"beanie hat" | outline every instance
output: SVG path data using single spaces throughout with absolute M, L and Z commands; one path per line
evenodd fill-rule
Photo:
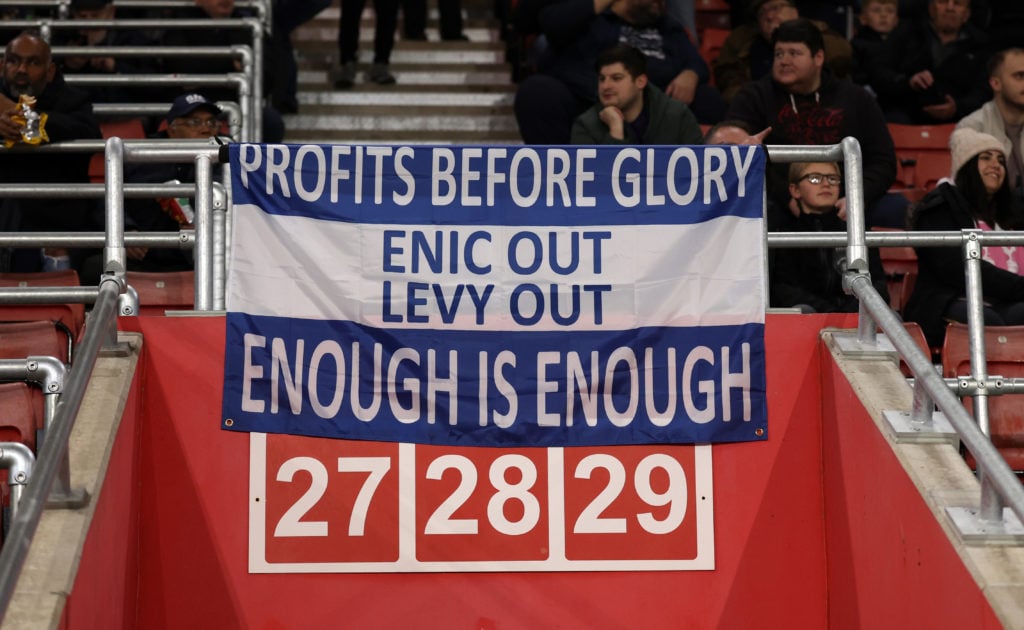
M 967 127 L 954 130 L 949 139 L 952 162 L 952 170 L 951 177 L 955 178 L 960 169 L 972 158 L 983 152 L 992 150 L 1000 152 L 1005 156 L 1006 151 L 1002 142 L 993 136 Z

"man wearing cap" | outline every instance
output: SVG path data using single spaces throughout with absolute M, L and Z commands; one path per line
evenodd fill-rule
M 0 140 L 11 144 L 11 149 L 0 148 L 0 183 L 36 184 L 69 183 L 88 183 L 89 153 L 41 154 L 33 152 L 32 143 L 101 138 L 99 126 L 92 112 L 92 104 L 84 92 L 66 84 L 52 60 L 49 46 L 36 31 L 23 31 L 8 43 L 4 51 L 2 76 L 0 80 Z M 0 231 L 78 231 L 92 229 L 93 199 L 0 199 Z M 43 259 L 38 249 L 26 250 L 0 250 L 0 271 L 36 271 L 42 268 L 45 260 L 52 268 L 66 268 L 72 263 L 65 252 L 50 251 L 50 259 Z M 19 100 L 35 100 L 30 108 L 38 122 L 38 133 L 28 138 L 23 134 L 26 124 L 26 112 Z M 78 253 L 72 252 L 76 263 Z
M 167 128 L 152 137 L 177 140 L 208 139 L 219 134 L 223 112 L 215 103 L 202 94 L 193 92 L 176 97 L 166 115 Z M 175 231 L 192 228 L 194 219 L 192 199 L 184 198 L 126 199 L 126 229 L 146 231 Z M 133 183 L 191 183 L 195 181 L 194 162 L 182 163 L 129 163 L 125 165 L 125 181 Z M 194 268 L 191 253 L 185 250 L 135 248 L 127 249 L 129 270 L 150 271 L 180 271 Z
M 777 26 L 785 21 L 798 18 L 799 13 L 794 0 L 755 0 L 749 6 L 749 20 L 733 29 L 723 44 L 713 64 L 714 80 L 724 99 L 729 103 L 745 84 L 769 74 L 772 66 L 773 52 L 770 41 L 772 33 Z M 849 73 L 853 64 L 853 54 L 851 45 L 842 35 L 830 29 L 825 22 L 812 20 L 822 33 L 825 46 L 825 57 L 827 65 L 834 74 L 841 77 Z

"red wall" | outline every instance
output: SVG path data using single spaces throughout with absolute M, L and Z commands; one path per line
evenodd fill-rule
M 768 325 L 770 438 L 764 442 L 714 446 L 716 570 L 711 572 L 344 575 L 250 575 L 247 571 L 248 436 L 219 429 L 224 337 L 223 318 L 123 320 L 122 325 L 145 332 L 143 404 L 139 465 L 141 522 L 138 585 L 138 626 L 149 629 L 170 628 L 524 628 L 670 627 L 709 628 L 820 628 L 826 621 L 826 600 L 819 419 L 820 377 L 817 332 L 821 325 L 841 323 L 834 318 L 771 317 Z
M 835 362 L 828 356 L 823 373 L 824 388 L 823 445 L 826 529 L 830 600 L 829 627 L 835 629 L 871 628 L 877 630 L 916 628 L 993 629 L 1002 627 L 984 596 L 954 550 L 937 521 L 878 430 L 859 402 Z

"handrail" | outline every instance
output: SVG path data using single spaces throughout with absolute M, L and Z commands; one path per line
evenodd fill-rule
M 58 404 L 52 427 L 39 451 L 32 478 L 20 501 L 20 509 L 13 519 L 8 533 L 0 552 L 0 615 L 6 614 L 16 583 L 47 499 L 56 481 L 68 451 L 68 443 L 101 347 L 106 343 L 115 329 L 118 297 L 124 290 L 124 282 L 113 275 L 106 275 L 101 281 L 96 302 L 89 316 L 89 324 L 78 348 L 75 365 L 65 382 L 65 389 Z
M 190 9 L 195 7 L 195 0 L 117 0 L 116 4 L 117 8 L 130 8 L 153 9 L 173 8 Z M 0 0 L 0 7 L 25 8 L 30 7 L 53 8 L 57 9 L 63 18 L 69 15 L 70 0 Z M 235 0 L 234 5 L 239 8 L 250 8 L 256 11 L 256 17 L 264 23 L 266 32 L 271 33 L 272 26 L 271 13 L 269 6 L 269 0 Z
M 259 18 L 249 17 L 239 18 L 183 18 L 171 20 L 153 19 L 78 20 L 70 19 L 57 19 L 7 20 L 2 23 L 5 29 L 39 29 L 45 39 L 49 42 L 51 30 L 112 29 L 199 29 L 203 30 L 219 28 L 236 29 L 249 29 L 252 35 L 252 60 L 253 66 L 252 83 L 245 95 L 251 94 L 252 101 L 255 105 L 251 117 L 253 129 L 253 137 L 257 142 L 261 137 L 262 122 L 263 82 L 263 26 Z M 115 76 L 106 75 L 107 79 Z
M 926 392 L 946 416 L 978 463 L 981 488 L 980 507 L 981 518 L 990 521 L 1001 521 L 1003 501 L 1024 523 L 1024 489 L 1006 462 L 946 383 L 935 371 L 930 358 L 926 358 L 887 303 L 874 288 L 867 272 L 867 244 L 871 236 L 880 241 L 888 240 L 889 234 L 868 235 L 865 231 L 862 170 L 859 145 L 855 139 L 847 137 L 839 144 L 818 147 L 770 145 L 766 148 L 773 163 L 811 161 L 837 161 L 840 157 L 844 158 L 847 196 L 847 268 L 844 275 L 844 289 L 859 299 L 858 341 L 865 346 L 876 345 L 878 326 L 887 335 L 915 376 L 915 400 L 918 386 Z M 969 263 L 973 256 L 968 253 L 967 278 L 969 299 L 976 301 L 970 313 L 975 326 L 982 326 L 980 315 L 980 272 Z M 914 233 L 893 240 L 903 243 L 940 244 L 929 240 L 946 241 L 953 238 L 947 233 Z M 976 248 L 983 242 L 997 242 L 1010 236 L 975 232 L 967 237 Z M 984 362 L 983 347 L 977 349 L 972 334 L 972 372 L 976 359 Z M 769 246 L 795 240 L 795 234 L 791 233 L 779 238 L 768 237 Z M 809 243 L 821 239 L 836 238 L 815 234 L 804 239 Z M 956 243 L 965 243 L 965 236 L 958 233 Z

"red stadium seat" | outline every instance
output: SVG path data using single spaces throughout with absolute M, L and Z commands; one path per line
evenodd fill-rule
M 123 139 L 144 139 L 146 135 L 142 119 L 138 118 L 125 119 L 100 122 L 100 126 L 103 139 L 114 137 L 119 137 Z M 89 167 L 89 178 L 94 183 L 102 183 L 104 179 L 105 168 L 104 153 L 98 153 L 91 156 Z
M 896 312 L 901 312 L 904 304 L 903 297 L 910 294 L 904 291 L 903 287 L 909 274 L 917 274 L 917 258 L 916 253 L 912 247 L 898 246 L 896 247 L 879 247 L 879 253 L 886 276 L 890 298 L 890 305 Z M 899 232 L 903 231 L 898 229 L 874 227 L 873 231 Z
M 168 272 L 144 272 L 128 271 L 126 275 L 127 283 L 137 291 L 140 307 L 140 315 L 164 315 L 166 310 L 190 310 L 194 308 L 194 271 Z
M 888 127 L 896 149 L 908 149 L 934 151 L 949 153 L 949 138 L 955 128 L 955 123 L 940 125 L 906 125 L 890 123 Z
M 717 28 L 705 28 L 700 35 L 700 45 L 699 49 L 701 56 L 710 69 L 718 56 L 720 49 L 731 31 L 727 29 Z
M 66 332 L 57 327 L 53 321 L 29 321 L 27 322 L 0 322 L 0 359 L 17 359 L 32 356 L 52 356 L 67 364 L 69 348 L 71 341 L 68 337 Z
M 992 396 L 988 398 L 990 434 L 993 443 L 1014 471 L 1024 471 L 1024 394 L 1010 394 L 999 396 Z M 984 335 L 987 370 L 990 376 L 1000 376 L 1010 378 L 1024 378 L 1024 326 L 985 327 Z M 942 353 L 943 376 L 947 378 L 970 375 L 970 356 L 968 336 L 968 328 L 965 324 L 951 323 L 947 328 Z M 973 410 L 973 399 L 965 396 L 964 403 L 968 410 Z
M 956 124 L 934 125 L 905 125 L 889 123 L 888 127 L 894 143 L 897 159 L 897 177 L 889 191 L 903 193 L 910 201 L 917 201 L 937 185 L 939 180 L 950 175 L 951 161 L 948 140 Z
M 85 309 L 84 304 L 26 305 L 17 305 L 1 304 L 0 309 L 0 321 L 36 321 L 40 320 L 59 321 L 69 329 L 74 340 L 78 340 L 84 327 Z M 0 287 L 36 287 L 79 286 L 79 278 L 74 270 L 28 273 L 0 273 Z
M 952 164 L 950 155 L 948 151 L 942 154 L 929 152 L 923 152 L 919 154 L 914 176 L 916 189 L 927 192 L 935 188 L 941 179 L 950 177 Z
M 698 32 L 701 36 L 702 42 L 704 37 L 703 33 L 710 29 L 723 29 L 727 30 L 732 27 L 730 13 L 730 8 L 729 3 L 725 0 L 695 0 L 695 20 Z
M 0 383 L 0 442 L 20 442 L 36 453 L 36 431 L 44 427 L 44 415 L 43 396 L 40 389 L 25 382 Z

